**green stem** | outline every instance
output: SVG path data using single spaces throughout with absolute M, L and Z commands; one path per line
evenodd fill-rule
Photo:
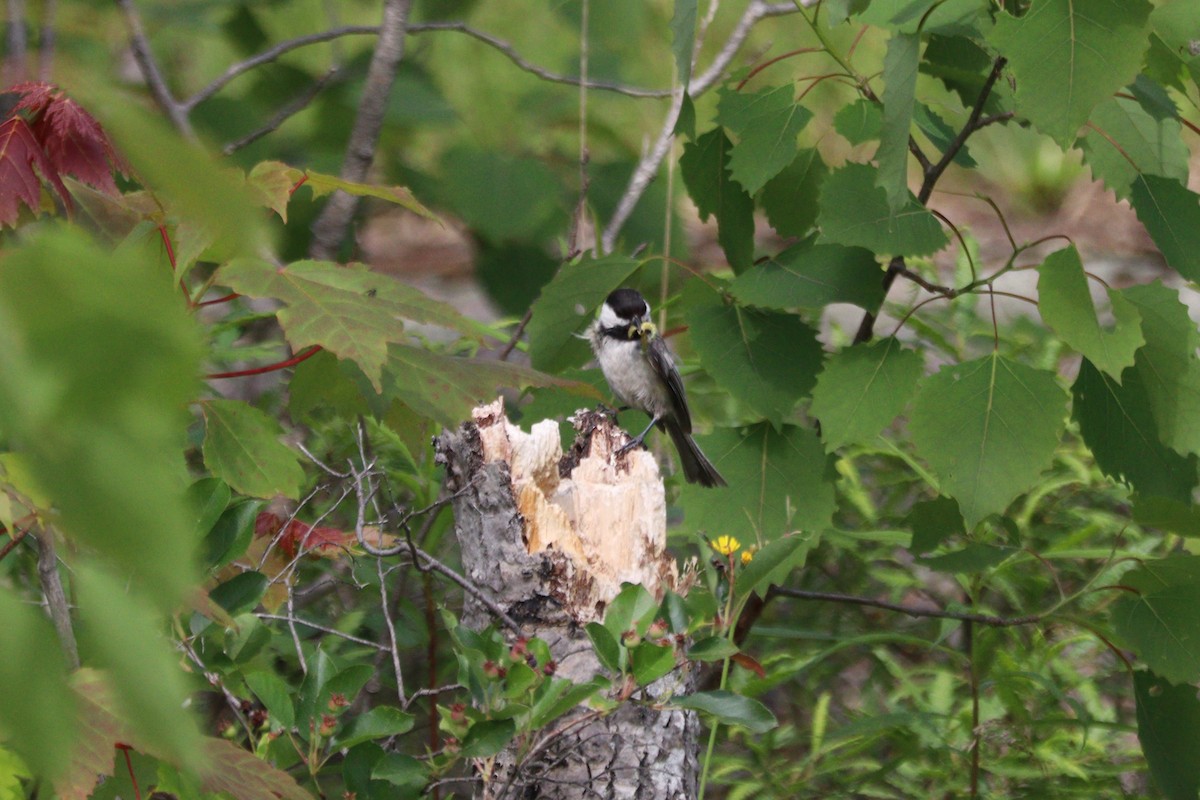
M 735 591 L 736 559 L 732 553 L 728 557 L 728 574 L 730 578 L 724 615 L 726 639 L 732 642 L 736 631 L 736 626 L 732 618 L 733 606 Z M 720 724 L 718 720 L 714 720 L 707 745 L 698 793 L 698 800 L 703 800 L 705 793 L 717 735 Z M 727 657 L 723 660 L 719 689 L 724 690 L 726 687 L 731 659 Z M 737 615 L 740 615 L 740 607 Z

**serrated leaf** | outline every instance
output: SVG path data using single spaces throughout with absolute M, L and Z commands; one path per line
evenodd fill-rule
M 852 346 L 828 357 L 814 387 L 811 414 L 821 422 L 821 432 L 827 450 L 831 451 L 848 444 L 872 444 L 882 429 L 899 414 L 913 397 L 917 383 L 924 373 L 924 361 L 917 352 L 903 348 L 898 340 L 891 337 L 871 343 Z
M 57 172 L 49 162 L 31 129 L 21 116 L 13 116 L 0 124 L 0 226 L 17 224 L 21 203 L 36 215 L 41 211 L 41 177 L 45 177 L 53 186 L 68 208 L 71 208 L 70 196 Z
M 789 535 L 768 543 L 754 553 L 752 560 L 738 572 L 736 588 L 738 597 L 748 597 L 752 592 L 765 599 L 771 585 L 782 585 L 792 571 L 804 565 L 808 553 L 818 542 L 817 537 L 811 533 L 796 535 Z
M 1007 58 L 1017 85 L 1016 95 L 1021 115 L 1065 147 L 1073 141 L 1078 130 L 1090 116 L 1094 107 L 1133 80 L 1139 69 L 1148 44 L 1148 21 L 1152 6 L 1145 0 L 1039 0 L 1019 19 L 1002 10 L 987 40 Z
M 764 733 L 774 728 L 778 723 L 773 713 L 757 700 L 725 690 L 713 690 L 673 698 L 671 706 L 694 710 L 712 715 L 719 723 L 744 727 L 753 733 Z
M 1134 369 L 1125 371 L 1121 384 L 1105 375 L 1084 358 L 1078 376 L 1072 387 L 1073 414 L 1085 442 L 1091 450 L 1097 465 L 1107 476 L 1127 482 L 1142 495 L 1166 497 L 1190 503 L 1191 493 L 1197 482 L 1197 460 L 1195 456 L 1184 457 L 1166 447 L 1161 441 L 1140 371 Z
M 484 720 L 474 723 L 467 733 L 462 743 L 462 756 L 470 758 L 489 758 L 498 754 L 513 738 L 515 734 L 515 723 L 510 719 Z
M 883 272 L 871 251 L 860 248 L 829 244 L 815 244 L 815 237 L 810 237 L 738 276 L 731 285 L 733 295 L 746 304 L 775 309 L 820 308 L 831 303 L 852 303 L 871 312 L 877 311 L 883 300 Z
M 337 744 L 339 748 L 349 748 L 366 741 L 399 735 L 407 732 L 413 728 L 416 719 L 411 715 L 391 706 L 378 706 L 354 718 L 346 730 L 338 735 Z
M 730 152 L 732 145 L 723 128 L 718 127 L 685 144 L 679 162 L 680 172 L 691 198 L 696 205 L 702 221 L 706 221 L 712 215 L 716 216 L 719 242 L 731 267 L 737 272 L 752 266 L 754 241 L 754 201 L 743 187 L 731 177 L 729 169 Z
M 1190 191 L 1180 181 L 1155 175 L 1141 174 L 1134 179 L 1130 191 L 1130 198 L 1136 214 L 1170 266 L 1190 281 L 1200 283 L 1200 195 Z
M 590 350 L 586 342 L 575 335 L 593 321 L 595 312 L 610 292 L 624 284 L 640 266 L 640 262 L 623 256 L 610 256 L 598 259 L 585 258 L 576 263 L 564 265 L 549 283 L 544 286 L 539 297 L 533 305 L 531 319 L 528 328 L 531 361 L 533 368 L 558 373 L 567 367 L 580 365 L 589 358 Z
M 797 136 L 813 115 L 810 110 L 794 102 L 794 86 L 786 85 L 750 93 L 742 93 L 726 89 L 722 90 L 718 106 L 717 121 L 738 136 L 738 143 L 733 147 L 729 162 L 730 174 L 751 196 L 793 161 L 797 153 Z
M 400 186 L 379 186 L 351 181 L 307 169 L 303 174 L 306 179 L 304 184 L 312 190 L 315 199 L 336 191 L 342 191 L 355 196 L 376 198 L 401 206 L 425 218 L 440 222 L 437 216 L 417 200 L 408 188 Z
M 881 255 L 926 255 L 941 249 L 949 240 L 931 211 L 919 204 L 910 192 L 907 204 L 896 214 L 891 213 L 886 194 L 876 183 L 876 169 L 862 164 L 848 164 L 829 175 L 822 185 L 818 223 L 821 230 L 819 242 L 865 248 Z
M 670 25 L 672 36 L 672 51 L 675 60 L 677 80 L 685 92 L 690 82 L 692 67 L 692 55 L 695 42 L 697 17 L 697 0 L 675 0 L 673 13 Z
M 815 223 L 819 211 L 818 200 L 820 186 L 829 171 L 815 148 L 800 149 L 793 162 L 765 185 L 758 199 L 772 227 L 782 236 L 802 236 L 807 234 Z
M 318 344 L 341 358 L 352 360 L 363 370 L 377 391 L 381 390 L 381 374 L 389 343 L 407 341 L 403 319 L 449 328 L 468 335 L 477 335 L 476 326 L 449 305 L 438 301 L 388 275 L 374 272 L 361 265 L 342 266 L 325 261 L 300 261 L 278 268 L 263 259 L 235 259 L 220 269 L 217 280 L 240 293 L 257 298 L 274 298 L 286 305 L 276 313 L 291 345 L 297 350 Z
M 1141 329 L 1141 316 L 1134 305 L 1122 295 L 1112 291 L 1108 292 L 1115 324 L 1112 330 L 1103 329 L 1095 310 L 1081 260 L 1075 246 L 1071 245 L 1048 256 L 1039 268 L 1038 303 L 1043 320 L 1069 345 L 1085 356 L 1097 367 L 1119 382 L 1125 368 L 1133 365 L 1136 350 L 1145 342 Z
M 1121 97 L 1112 97 L 1100 103 L 1092 112 L 1089 128 L 1080 143 L 1086 160 L 1094 175 L 1116 194 L 1119 199 L 1128 199 L 1131 186 L 1139 174 L 1150 174 L 1172 179 L 1185 186 L 1187 181 L 1189 152 L 1181 136 L 1182 126 L 1174 116 L 1154 116 L 1135 100 Z
M 1200 345 L 1200 336 L 1177 292 L 1156 282 L 1130 287 L 1120 292 L 1139 311 L 1145 344 L 1136 354 L 1135 368 L 1141 377 L 1157 427 L 1160 441 L 1181 454 L 1200 454 L 1200 367 L 1195 351 Z
M 1200 556 L 1176 556 L 1169 558 L 1147 561 L 1123 576 L 1121 584 L 1135 590 L 1138 594 L 1123 593 L 1113 608 L 1112 616 L 1115 633 L 1155 672 L 1173 683 L 1194 683 L 1200 679 Z
M 706 291 L 687 309 L 686 315 L 693 345 L 707 371 L 721 387 L 765 417 L 778 428 L 799 399 L 811 391 L 824 354 L 816 332 L 795 315 L 724 303 L 718 296 Z
M 1194 800 L 1200 790 L 1200 703 L 1193 685 L 1172 686 L 1170 682 L 1145 669 L 1133 673 L 1138 738 L 1157 787 L 1168 800 Z
M 685 524 L 690 530 L 702 530 L 711 536 L 730 535 L 747 540 L 753 538 L 772 541 L 791 531 L 820 532 L 830 526 L 835 503 L 832 483 L 827 479 L 824 449 L 815 434 L 808 429 L 785 425 L 778 433 L 769 423 L 764 422 L 737 429 L 719 429 L 710 435 L 696 437 L 699 444 L 731 485 L 729 491 L 718 491 L 688 484 L 683 487 L 681 506 L 686 509 Z
M 473 407 L 495 399 L 498 389 L 502 387 L 524 388 L 532 386 L 561 388 L 572 392 L 580 402 L 603 399 L 590 385 L 555 377 L 521 365 L 506 362 L 442 355 L 426 348 L 403 345 L 391 345 L 383 372 L 384 395 L 398 398 L 415 411 L 453 429 L 468 418 Z
M 277 213 L 285 224 L 287 221 L 287 210 L 293 188 L 304 174 L 299 170 L 279 161 L 264 161 L 255 165 L 247 175 L 247 184 L 264 205 Z
M 927 34 L 935 32 L 973 32 L 977 20 L 987 12 L 988 0 L 874 0 L 856 15 L 862 22 L 909 34 L 920 32 Z
M 202 787 L 205 792 L 226 792 L 236 800 L 313 800 L 313 796 L 297 784 L 294 778 L 232 742 L 213 738 L 204 739 L 203 753 L 207 766 L 200 774 Z
M 876 154 L 878 170 L 875 182 L 885 190 L 889 208 L 894 214 L 902 211 L 908 202 L 909 194 L 907 181 L 908 149 L 916 86 L 917 69 L 920 58 L 920 37 L 915 34 L 895 33 L 889 40 L 884 61 L 883 75 L 885 86 L 882 97 L 883 108 L 879 147 Z
M 213 399 L 200 404 L 207 424 L 203 452 L 205 463 L 214 474 L 239 493 L 268 499 L 280 495 L 292 498 L 298 498 L 304 478 L 298 455 L 279 440 L 284 433 L 274 418 L 240 400 Z
M 1147 57 L 1147 73 L 1154 67 L 1163 73 L 1162 84 L 1176 87 L 1182 94 L 1190 90 L 1180 74 L 1186 74 L 1194 82 L 1200 82 L 1200 57 L 1193 51 L 1193 42 L 1200 40 L 1200 18 L 1196 14 L 1195 6 L 1188 0 L 1170 0 L 1159 5 L 1151 15 L 1151 22 L 1155 35 L 1151 38 L 1158 44 L 1157 53 L 1153 53 L 1156 48 L 1152 46 L 1152 53 L 1161 61 L 1158 65 L 1152 64 L 1150 56 Z
M 918 453 L 931 464 L 944 492 L 957 500 L 969 530 L 989 514 L 1002 512 L 1015 497 L 1035 484 L 1043 470 L 1050 465 L 1065 423 L 1067 397 L 1052 373 L 1032 368 L 996 355 L 948 366 L 926 380 L 916 396 L 910 427 Z
M 871 140 L 880 138 L 883 124 L 883 111 L 879 103 L 862 98 L 845 105 L 835 114 L 833 122 L 835 130 L 852 145 L 859 145 Z

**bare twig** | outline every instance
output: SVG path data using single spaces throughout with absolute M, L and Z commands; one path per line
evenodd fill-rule
M 76 639 L 73 629 L 69 606 L 58 569 L 58 563 L 53 538 L 53 531 L 45 528 L 33 536 L 38 546 L 38 568 L 39 578 L 49 613 L 67 661 L 68 668 L 72 670 L 79 669 L 80 663 Z
M 525 312 L 509 339 L 498 355 L 498 360 L 505 361 L 511 354 L 515 348 L 532 317 L 532 307 Z
M 178 131 L 188 139 L 194 139 L 195 135 L 188 116 L 188 109 L 174 98 L 158 66 L 145 33 L 140 16 L 132 0 L 116 0 L 117 4 L 123 12 L 131 39 L 131 47 L 134 57 L 155 101 L 166 114 Z
M 18 527 L 13 531 L 9 531 L 10 540 L 0 547 L 0 560 L 3 560 L 26 536 L 29 532 L 29 527 Z
M 289 616 L 266 613 L 255 613 L 256 617 L 263 620 L 281 621 L 299 625 L 358 644 L 374 648 L 383 653 L 393 648 L 359 637 L 301 618 L 289 615 Z
M 682 86 L 673 88 L 671 105 L 655 142 L 642 157 L 634 171 L 601 238 L 601 252 L 606 255 L 614 250 L 618 236 L 642 196 L 653 179 L 670 149 L 679 112 L 682 107 L 684 91 Z M 695 98 L 713 86 L 721 77 L 755 25 L 763 19 L 798 12 L 794 3 L 769 3 L 764 0 L 751 0 L 732 32 L 711 64 L 703 73 L 694 76 L 688 91 Z
M 338 67 L 332 67 L 322 76 L 302 93 L 286 104 L 262 126 L 241 138 L 227 144 L 223 149 L 224 155 L 229 155 L 278 129 L 284 122 L 310 105 L 317 96 L 334 78 L 338 73 Z
M 786 587 L 772 586 L 768 595 L 804 600 L 834 602 L 878 608 L 904 614 L 916 618 L 950 619 L 981 624 L 993 627 L 1010 627 L 1039 623 L 1044 618 L 1040 613 L 1015 617 L 1002 617 L 966 612 L 958 612 L 941 609 L 930 609 L 904 605 L 853 595 L 795 589 Z
M 363 182 L 374 159 L 385 110 L 398 67 L 404 54 L 409 12 L 412 0 L 387 0 L 384 6 L 383 19 L 377 45 L 371 59 L 356 117 L 347 146 L 340 175 L 344 181 Z M 358 205 L 358 198 L 337 190 L 326 204 L 313 226 L 313 239 L 310 249 L 311 255 L 318 259 L 329 259 L 335 255 Z

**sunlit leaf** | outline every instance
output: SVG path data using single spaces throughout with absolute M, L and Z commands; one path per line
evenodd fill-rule
M 794 101 L 794 88 L 791 84 L 752 93 L 722 90 L 716 121 L 739 137 L 728 162 L 732 178 L 752 196 L 793 161 L 797 153 L 797 136 L 813 115 L 811 111 Z
M 903 348 L 895 338 L 888 338 L 869 344 L 857 345 L 844 349 L 828 358 L 814 388 L 811 414 L 821 422 L 821 435 L 830 451 L 848 444 L 870 444 L 910 401 L 924 370 L 923 360 L 917 352 Z
M 1182 125 L 1172 116 L 1153 116 L 1137 100 L 1121 97 L 1112 97 L 1100 103 L 1092 112 L 1089 129 L 1080 142 L 1085 158 L 1095 176 L 1103 181 L 1120 198 L 1128 198 L 1132 184 L 1139 174 L 1150 174 L 1172 179 L 1185 185 L 1187 180 L 1189 152 L 1182 138 Z

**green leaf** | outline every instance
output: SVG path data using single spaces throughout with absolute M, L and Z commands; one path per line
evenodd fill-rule
M 797 136 L 814 114 L 794 101 L 794 87 L 790 84 L 781 87 L 764 89 L 754 93 L 742 93 L 727 89 L 721 89 L 716 121 L 739 137 L 732 150 L 729 166 L 733 179 L 753 195 L 794 160 L 797 153 Z
M 782 236 L 805 236 L 816 222 L 819 209 L 817 200 L 821 183 L 830 171 L 815 148 L 800 149 L 794 160 L 776 176 L 766 183 L 759 197 L 759 201 L 772 227 Z
M 884 61 L 883 74 L 885 85 L 882 97 L 883 108 L 880 141 L 876 156 L 878 165 L 877 184 L 883 188 L 887 196 L 889 209 L 894 213 L 900 213 L 908 204 L 909 193 L 907 180 L 910 130 L 915 99 L 917 69 L 920 58 L 920 38 L 915 34 L 895 33 L 889 40 Z
M 1170 800 L 1195 800 L 1200 789 L 1200 705 L 1194 685 L 1175 685 L 1149 671 L 1139 670 L 1133 674 L 1138 736 L 1148 765 L 1159 790 Z
M 853 102 L 846 104 L 835 114 L 833 122 L 835 130 L 852 145 L 858 145 L 881 137 L 883 124 L 883 111 L 879 103 L 861 98 Z
M 613 599 L 604 615 L 604 626 L 618 642 L 627 631 L 634 631 L 640 636 L 644 636 L 657 615 L 658 606 L 654 599 L 644 587 L 639 584 L 625 584 L 619 594 Z
M 1127 482 L 1142 495 L 1159 496 L 1190 504 L 1192 490 L 1197 484 L 1197 458 L 1193 455 L 1184 457 L 1162 444 L 1140 370 L 1126 370 L 1121 385 L 1098 370 L 1085 358 L 1072 389 L 1074 418 L 1079 425 L 1082 438 L 1091 450 L 1097 465 L 1105 475 Z
M 438 217 L 415 198 L 410 190 L 401 186 L 381 186 L 356 182 L 306 169 L 303 174 L 306 179 L 304 185 L 312 190 L 315 199 L 336 191 L 341 191 L 354 196 L 375 198 L 398 205 L 428 219 L 439 221 Z
M 1120 382 L 1122 370 L 1133 365 L 1135 353 L 1144 342 L 1141 329 L 1141 316 L 1134 305 L 1121 294 L 1113 291 L 1108 292 L 1115 324 L 1111 332 L 1102 328 L 1094 307 L 1081 260 L 1075 246 L 1071 245 L 1048 256 L 1039 268 L 1038 301 L 1043 320 L 1069 345 L 1085 356 L 1097 367 Z
M 225 510 L 206 536 L 203 543 L 204 563 L 214 570 L 241 556 L 246 550 L 251 542 L 255 523 L 261 503 L 256 501 L 242 499 Z
M 295 707 L 292 699 L 293 691 L 275 672 L 251 672 L 245 676 L 246 685 L 263 704 L 267 710 L 273 723 L 278 723 L 284 730 L 289 730 L 295 726 Z
M 910 192 L 908 203 L 895 214 L 891 213 L 886 193 L 876 183 L 877 170 L 869 166 L 851 163 L 830 174 L 822 185 L 818 224 L 821 229 L 820 242 L 865 248 L 881 255 L 897 255 L 914 256 L 930 254 L 942 248 L 949 240 L 931 211 L 919 204 Z
M 336 743 L 339 749 L 352 747 L 363 742 L 404 734 L 413 728 L 415 721 L 413 716 L 391 706 L 378 706 L 354 718 L 348 727 L 338 737 Z
M 873 444 L 880 433 L 908 404 L 924 371 L 924 361 L 917 352 L 903 348 L 898 340 L 889 337 L 872 343 L 855 345 L 830 356 L 817 379 L 810 414 L 821 422 L 821 434 L 827 450 L 831 451 L 848 444 Z
M 138 734 L 154 744 L 157 750 L 184 764 L 195 765 L 199 758 L 200 738 L 196 727 L 186 710 L 187 687 L 176 651 L 162 634 L 162 621 L 142 594 L 128 587 L 127 582 L 91 565 L 77 563 L 75 574 L 81 620 L 80 643 L 90 655 L 90 661 L 108 671 L 119 702 L 121 714 Z
M 553 386 L 573 391 L 581 404 L 589 400 L 600 400 L 600 395 L 589 385 L 554 377 L 518 364 L 443 355 L 426 348 L 392 344 L 383 375 L 384 391 L 387 396 L 399 398 L 415 411 L 451 428 L 468 419 L 472 408 L 482 403 L 494 401 L 499 387 Z
M 868 311 L 876 312 L 883 301 L 883 273 L 871 251 L 860 248 L 829 244 L 816 244 L 814 236 L 788 248 L 770 260 L 756 265 L 737 277 L 731 285 L 731 292 L 745 304 L 774 309 L 820 308 L 831 303 L 852 303 Z
M 47 225 L 10 244 L 4 255 L 0 295 L 0 422 L 7 448 L 20 453 L 39 489 L 53 500 L 56 527 L 131 573 L 164 609 L 184 599 L 194 581 L 195 509 L 185 500 L 188 478 L 183 455 L 189 418 L 186 408 L 199 390 L 201 336 L 167 273 L 151 263 L 112 254 L 89 239 L 81 230 Z
M 72 755 L 76 711 L 72 693 L 66 689 L 66 664 L 53 629 L 41 610 L 20 600 L 5 589 L 0 591 L 0 651 L 8 655 L 0 660 L 0 681 L 5 689 L 0 692 L 0 724 L 5 744 L 20 754 L 34 773 L 52 779 L 64 771 Z
M 995 546 L 978 543 L 970 543 L 958 550 L 931 556 L 919 556 L 914 560 L 923 566 L 936 571 L 958 574 L 972 574 L 981 572 L 1000 563 L 1021 550 L 1015 548 Z
M 686 90 L 690 82 L 692 67 L 692 56 L 695 42 L 697 15 L 697 0 L 675 0 L 672 18 L 670 22 L 670 28 L 672 35 L 672 52 L 675 60 L 677 81 Z
M 341 358 L 356 362 L 378 390 L 389 343 L 409 341 L 402 319 L 446 327 L 467 334 L 475 334 L 475 326 L 450 306 L 433 300 L 423 293 L 385 274 L 369 270 L 364 265 L 344 266 L 322 261 L 300 261 L 278 269 L 266 260 L 243 258 L 226 264 L 218 273 L 218 281 L 240 293 L 252 297 L 277 299 L 285 305 L 276 314 L 294 350 L 319 345 Z
M 1089 129 L 1080 142 L 1084 155 L 1095 177 L 1100 179 L 1121 199 L 1128 199 L 1131 186 L 1139 174 L 1150 174 L 1172 179 L 1183 185 L 1187 184 L 1189 152 L 1181 136 L 1182 126 L 1174 116 L 1154 116 L 1135 100 L 1121 97 L 1111 97 L 1098 105 L 1092 113 Z
M 712 715 L 721 724 L 742 726 L 754 733 L 764 733 L 776 727 L 778 723 L 771 711 L 759 701 L 724 690 L 715 690 L 672 698 L 671 706 L 699 711 Z
M 208 591 L 210 598 L 227 611 L 232 617 L 253 610 L 267 589 L 269 581 L 266 575 L 255 571 L 246 571 L 239 574 Z
M 817 544 L 817 537 L 810 533 L 785 536 L 769 543 L 755 552 L 751 561 L 738 573 L 736 586 L 738 598 L 747 597 L 753 593 L 765 598 L 770 585 L 783 585 L 791 572 L 803 566 L 809 550 Z
M 583 258 L 578 262 L 564 265 L 557 274 L 544 288 L 532 308 L 532 315 L 528 328 L 531 361 L 533 368 L 550 372 L 559 372 L 568 367 L 580 365 L 591 356 L 588 344 L 574 335 L 593 321 L 595 312 L 610 292 L 624 284 L 640 266 L 640 262 L 625 257 L 610 256 L 598 259 Z
M 810 429 L 785 425 L 778 432 L 768 422 L 738 428 L 719 429 L 710 435 L 697 437 L 698 442 L 731 485 L 728 491 L 685 485 L 682 491 L 681 506 L 686 510 L 685 523 L 690 530 L 702 530 L 711 536 L 732 535 L 743 539 L 759 537 L 766 541 L 774 541 L 786 533 L 797 530 L 820 532 L 830 526 L 835 503 L 833 485 L 826 475 L 826 458 L 821 443 Z
M 680 172 L 691 198 L 696 205 L 702 222 L 715 214 L 718 227 L 718 241 L 731 267 L 738 272 L 750 267 L 753 261 L 754 241 L 754 204 L 752 198 L 742 186 L 730 176 L 729 166 L 731 143 L 723 128 L 718 127 L 685 144 L 679 162 Z
M 857 15 L 862 22 L 910 34 L 919 32 L 928 33 L 939 31 L 972 31 L 977 20 L 987 12 L 988 0 L 874 0 Z
M 676 664 L 674 648 L 668 645 L 661 645 L 654 642 L 644 641 L 630 651 L 629 659 L 633 676 L 639 686 L 645 686 L 666 675 L 674 669 Z
M 586 683 L 575 684 L 566 679 L 554 678 L 548 681 L 546 693 L 534 705 L 531 711 L 530 724 L 534 730 L 541 729 L 564 714 L 572 710 L 609 686 L 609 681 L 601 678 L 594 678 Z
M 920 555 L 932 550 L 947 539 L 957 535 L 965 535 L 962 515 L 957 504 L 952 498 L 938 497 L 933 500 L 916 502 L 912 507 L 907 521 L 913 532 L 909 549 L 912 553 Z
M 1200 196 L 1190 191 L 1180 181 L 1155 175 L 1142 174 L 1135 177 L 1130 190 L 1130 198 L 1136 214 L 1170 266 L 1190 281 L 1200 282 Z
M 413 756 L 401 753 L 387 753 L 376 763 L 371 772 L 371 779 L 385 781 L 400 790 L 415 793 L 420 792 L 428 782 L 428 767 Z
M 1156 281 L 1122 290 L 1121 295 L 1134 305 L 1141 316 L 1141 327 L 1146 343 L 1136 354 L 1135 367 L 1145 388 L 1161 442 L 1182 454 L 1200 454 L 1200 425 L 1195 424 L 1200 417 L 1200 362 L 1195 353 L 1200 344 L 1200 336 L 1177 292 Z
M 739 648 L 723 636 L 710 636 L 697 642 L 689 648 L 687 656 L 689 660 L 706 662 L 721 661 L 739 652 Z
M 617 640 L 611 632 L 603 624 L 593 621 L 586 624 L 585 631 L 592 644 L 598 659 L 603 666 L 612 672 L 619 673 L 621 668 L 620 648 Z
M 291 498 L 298 498 L 305 477 L 296 453 L 278 440 L 283 431 L 273 417 L 241 401 L 214 398 L 201 404 L 206 422 L 206 434 L 203 449 L 204 460 L 210 470 L 238 492 L 255 497 L 270 498 L 280 495 Z
M 207 535 L 224 512 L 231 498 L 231 493 L 228 486 L 217 478 L 201 478 L 188 487 L 187 500 L 195 514 L 194 531 L 200 535 Z
M 508 745 L 515 735 L 515 723 L 510 719 L 486 720 L 477 722 L 470 727 L 463 741 L 462 756 L 470 758 L 489 758 L 496 755 Z
M 1151 15 L 1151 23 L 1155 34 L 1151 39 L 1158 43 L 1156 57 L 1161 63 L 1152 65 L 1149 55 L 1147 59 L 1147 73 L 1156 68 L 1164 74 L 1160 81 L 1185 93 L 1191 89 L 1180 78 L 1181 73 L 1186 73 L 1193 82 L 1200 82 L 1200 57 L 1193 51 L 1193 43 L 1200 39 L 1200 18 L 1196 14 L 1195 6 L 1187 0 L 1171 0 L 1159 4 Z
M 513 241 L 535 239 L 566 228 L 569 205 L 562 200 L 562 187 L 553 170 L 539 159 L 528 157 L 515 157 L 495 152 L 457 146 L 444 152 L 441 163 L 442 179 L 437 186 L 447 205 L 483 237 L 496 244 Z
M 1020 19 L 1001 11 L 987 40 L 1007 58 L 1017 86 L 1016 95 L 1021 114 L 1063 146 L 1071 145 L 1080 126 L 1086 122 L 1095 106 L 1132 81 L 1139 69 L 1148 44 L 1148 21 L 1152 6 L 1145 0 L 1038 0 Z
M 931 464 L 944 492 L 957 499 L 969 530 L 990 514 L 1002 512 L 1015 497 L 1035 484 L 1043 470 L 1050 465 L 1065 423 L 1066 396 L 1052 373 L 1035 369 L 995 355 L 948 366 L 926 380 L 916 397 L 910 427 L 918 453 Z
M 929 139 L 934 146 L 944 153 L 949 149 L 959 133 L 923 103 L 917 103 L 914 108 L 914 122 Z M 974 169 L 979 165 L 971 156 L 965 142 L 960 145 L 951 162 L 969 169 Z
M 795 315 L 724 303 L 715 293 L 699 289 L 692 296 L 698 299 L 689 306 L 686 315 L 693 345 L 706 369 L 721 387 L 779 427 L 799 399 L 811 391 L 824 354 L 816 332 Z
M 1200 556 L 1176 556 L 1169 558 L 1147 561 L 1122 577 L 1122 584 L 1136 590 L 1138 595 L 1123 593 L 1113 608 L 1112 616 L 1115 632 L 1155 673 L 1174 683 L 1194 683 L 1200 679 Z

